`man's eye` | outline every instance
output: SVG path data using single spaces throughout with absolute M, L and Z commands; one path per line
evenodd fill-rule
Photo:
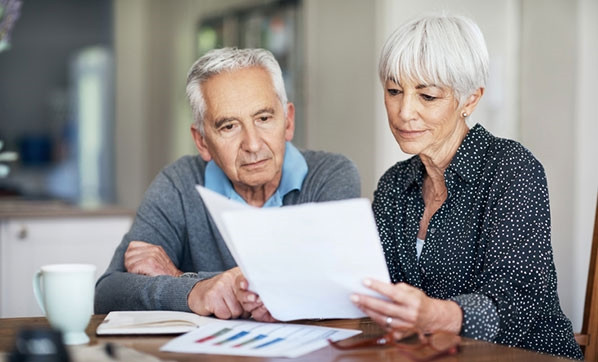
M 387 89 L 388 94 L 392 96 L 398 95 L 401 92 L 397 89 L 394 89 L 391 88 Z
M 424 99 L 426 101 L 433 101 L 437 99 L 437 97 L 432 96 L 425 94 L 421 94 L 422 99 Z
M 234 127 L 234 125 L 232 124 L 228 124 L 223 126 L 222 125 L 221 130 L 225 131 L 229 131 L 233 129 Z
M 265 122 L 269 120 L 271 118 L 268 116 L 260 116 L 259 119 L 260 121 Z

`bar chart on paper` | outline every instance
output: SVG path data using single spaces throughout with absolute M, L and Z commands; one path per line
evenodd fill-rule
M 160 350 L 169 352 L 219 354 L 251 356 L 274 357 L 296 357 L 313 351 L 328 345 L 328 339 L 336 341 L 351 337 L 362 332 L 356 330 L 333 328 L 296 324 L 274 323 L 264 323 L 249 321 L 228 321 L 216 320 L 174 339 L 163 346 Z

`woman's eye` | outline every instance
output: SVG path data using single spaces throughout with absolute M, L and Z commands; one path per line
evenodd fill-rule
M 392 96 L 398 95 L 399 94 L 399 90 L 398 89 L 394 89 L 390 88 L 391 89 L 387 89 L 388 94 Z
M 437 99 L 438 98 L 430 95 L 425 94 L 421 94 L 422 99 L 424 99 L 426 101 L 433 101 Z

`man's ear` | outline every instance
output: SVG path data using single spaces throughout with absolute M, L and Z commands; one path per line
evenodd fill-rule
M 191 126 L 190 128 L 193 139 L 197 149 L 198 149 L 200 155 L 204 161 L 208 162 L 212 159 L 211 155 L 204 138 L 199 131 L 194 127 L 196 126 Z
M 295 124 L 295 111 L 294 104 L 290 102 L 289 101 L 286 105 L 286 114 L 285 135 L 285 139 L 286 141 L 290 141 L 292 140 L 294 136 Z
M 477 106 L 477 105 L 484 93 L 485 88 L 478 88 L 475 92 L 470 95 L 463 106 L 462 112 L 466 112 L 469 115 L 471 115 Z

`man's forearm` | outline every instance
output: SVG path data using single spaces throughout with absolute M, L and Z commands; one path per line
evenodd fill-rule
M 114 272 L 103 277 L 96 286 L 95 307 L 95 313 L 107 313 L 113 310 L 165 310 L 190 311 L 187 302 L 187 296 L 197 281 L 196 279 L 161 276 L 153 277 L 123 272 Z

